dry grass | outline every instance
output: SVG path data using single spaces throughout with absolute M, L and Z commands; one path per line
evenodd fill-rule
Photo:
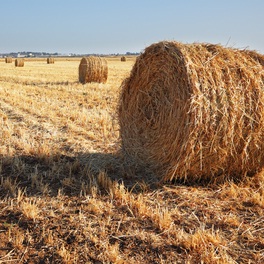
M 78 71 L 79 59 L 60 59 L 51 68 L 46 66 L 45 60 L 27 60 L 27 66 L 19 70 L 10 64 L 0 63 L 0 196 L 0 263 L 246 263 L 263 263 L 264 259 L 264 184 L 264 174 L 260 173 L 253 178 L 240 183 L 228 182 L 206 186 L 198 185 L 160 185 L 154 182 L 148 181 L 146 176 L 132 179 L 126 177 L 133 172 L 125 170 L 122 158 L 119 154 L 119 127 L 114 115 L 118 102 L 119 87 L 123 79 L 127 77 L 134 63 L 135 58 L 128 58 L 126 63 L 120 63 L 120 58 L 107 58 L 109 72 L 107 84 L 92 83 L 80 84 L 78 80 Z
M 160 42 L 152 45 L 138 58 L 129 78 L 123 82 L 119 110 L 119 114 L 123 151 L 129 160 L 135 159 L 135 163 L 151 169 L 157 177 L 167 180 L 179 179 L 187 182 L 203 180 L 219 181 L 223 178 L 232 177 L 239 179 L 257 172 L 261 170 L 264 164 L 264 104 L 264 69 L 260 61 L 263 56 L 256 53 L 223 47 L 219 45 L 199 44 L 184 44 L 176 42 Z

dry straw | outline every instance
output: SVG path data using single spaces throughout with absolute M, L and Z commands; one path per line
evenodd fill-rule
M 47 60 L 47 64 L 54 64 L 54 58 L 52 57 L 48 57 Z
M 108 75 L 108 68 L 107 61 L 105 58 L 92 56 L 90 57 L 86 57 L 82 58 L 79 67 L 79 81 L 84 84 L 88 82 L 89 83 L 91 82 L 106 83 Z
M 24 67 L 24 59 L 20 58 L 19 58 L 15 60 L 15 66 L 18 67 Z
M 6 57 L 5 59 L 5 63 L 12 63 L 12 57 Z
M 258 171 L 263 167 L 264 159 L 264 56 L 253 51 L 225 48 L 219 45 L 205 44 L 184 44 L 176 42 L 160 42 L 150 46 L 138 57 L 129 77 L 123 82 L 118 111 L 123 152 L 126 160 L 135 162 L 139 165 L 149 168 L 162 180 L 180 179 L 188 182 L 203 180 L 216 180 L 225 177 L 242 178 Z
M 122 62 L 125 62 L 126 61 L 126 57 L 124 56 L 122 56 L 121 59 Z

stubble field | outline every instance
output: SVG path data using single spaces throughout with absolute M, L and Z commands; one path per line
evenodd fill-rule
M 106 84 L 91 83 L 83 85 L 78 82 L 78 72 L 79 58 L 63 58 L 55 60 L 55 64 L 48 64 L 43 59 L 27 59 L 23 68 L 15 68 L 14 63 L 8 64 L 0 59 L 0 263 L 247 263 L 264 263 L 264 172 L 242 182 L 225 182 L 215 185 L 194 185 L 188 186 L 181 183 L 165 183 L 153 182 L 142 174 L 131 178 L 133 172 L 125 170 L 120 153 L 119 130 L 116 114 L 121 83 L 129 74 L 135 61 L 134 57 L 128 58 L 126 62 L 121 62 L 119 57 L 108 57 L 109 78 Z

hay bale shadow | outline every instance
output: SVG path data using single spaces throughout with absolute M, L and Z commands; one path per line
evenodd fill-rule
M 135 185 L 143 183 L 149 186 L 150 189 L 155 189 L 160 183 L 159 179 L 154 175 L 152 171 L 149 171 L 147 167 L 139 166 L 131 160 L 125 160 L 123 155 L 120 151 L 116 153 L 88 153 L 80 154 L 77 158 L 84 166 L 84 164 L 88 165 L 92 174 L 98 176 L 101 172 L 105 172 L 111 181 L 122 182 L 126 188 L 135 190 Z
M 56 154 L 48 156 L 38 156 L 20 155 L 12 157 L 1 157 L 1 176 L 0 189 L 1 197 L 15 197 L 19 189 L 24 190 L 27 196 L 57 196 L 59 192 L 69 196 L 78 196 L 81 194 L 88 193 L 93 187 L 98 188 L 101 193 L 108 193 L 98 182 L 98 179 L 102 173 L 112 182 L 122 183 L 127 189 L 135 192 L 142 191 L 139 187 L 141 184 L 147 186 L 151 189 L 157 188 L 158 183 L 152 175 L 148 175 L 143 170 L 139 171 L 136 166 L 126 166 L 123 161 L 123 157 L 118 153 L 80 153 L 73 156 L 68 155 Z

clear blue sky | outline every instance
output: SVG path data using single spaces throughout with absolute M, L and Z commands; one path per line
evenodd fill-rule
M 217 43 L 238 48 L 248 48 L 264 53 L 264 0 L 259 0 L 0 0 L 0 30 L 1 34 L 0 43 L 0 53 L 24 51 L 38 51 L 68 53 L 112 53 L 139 52 L 152 43 L 164 40 L 174 40 L 186 43 L 199 42 Z

